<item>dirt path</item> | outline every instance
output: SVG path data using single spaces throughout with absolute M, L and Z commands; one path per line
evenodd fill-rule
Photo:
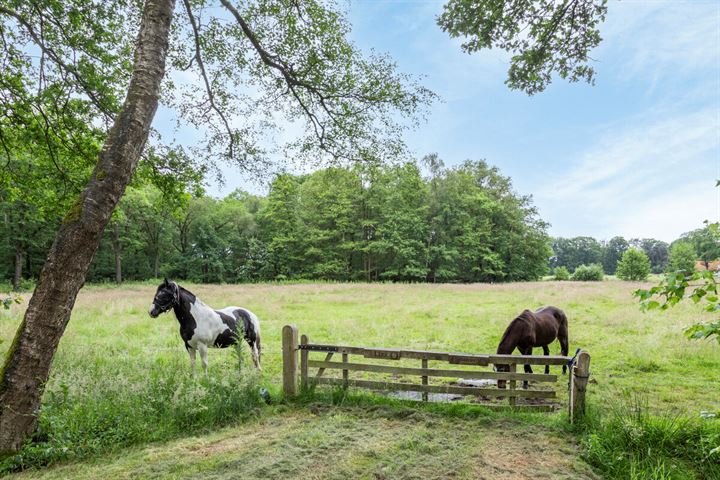
M 395 410 L 379 408 L 373 410 L 313 408 L 308 411 L 287 412 L 234 428 L 229 428 L 206 436 L 186 438 L 168 443 L 124 450 L 89 462 L 69 464 L 39 471 L 31 471 L 9 477 L 17 479 L 159 479 L 396 479 L 598 479 L 579 457 L 576 446 L 549 428 L 510 420 L 456 419 L 425 414 L 410 410 Z

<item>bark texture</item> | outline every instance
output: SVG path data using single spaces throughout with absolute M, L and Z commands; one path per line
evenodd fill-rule
M 136 47 L 133 72 L 125 102 L 109 132 L 93 174 L 85 189 L 66 216 L 51 248 L 25 315 L 8 353 L 0 378 L 0 454 L 18 451 L 35 428 L 42 394 L 48 377 L 53 357 L 69 319 L 78 291 L 82 287 L 87 270 L 99 244 L 102 233 L 133 174 L 147 139 L 151 123 L 157 108 L 161 81 L 164 75 L 170 26 L 175 0 L 146 0 L 143 9 L 143 16 Z

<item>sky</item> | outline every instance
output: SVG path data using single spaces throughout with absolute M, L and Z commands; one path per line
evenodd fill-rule
M 461 52 L 460 40 L 449 38 L 434 22 L 444 2 L 432 0 L 355 0 L 347 8 L 353 30 L 350 38 L 363 50 L 386 52 L 396 61 L 400 71 L 420 76 L 422 84 L 437 93 L 441 99 L 430 107 L 427 121 L 406 136 L 407 144 L 418 159 L 435 151 L 449 167 L 468 159 L 484 159 L 512 179 L 517 193 L 532 196 L 542 218 L 550 223 L 551 236 L 591 236 L 604 240 L 619 235 L 629 238 L 656 238 L 670 242 L 685 232 L 702 226 L 704 220 L 717 221 L 720 214 L 720 194 L 714 183 L 720 176 L 720 1 L 610 0 L 607 18 L 601 29 L 603 43 L 591 53 L 597 84 L 569 83 L 557 78 L 547 90 L 534 96 L 507 89 L 505 83 L 509 54 L 493 49 L 469 55 Z M 266 193 L 268 187 L 227 168 L 224 185 L 210 184 L 207 192 L 220 197 L 239 187 L 257 193 Z

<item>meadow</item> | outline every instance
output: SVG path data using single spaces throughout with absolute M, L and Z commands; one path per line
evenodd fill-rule
M 242 305 L 261 317 L 263 374 L 256 377 L 246 357 L 231 350 L 212 350 L 209 355 L 209 376 L 194 379 L 172 313 L 153 320 L 146 314 L 155 290 L 155 285 L 86 286 L 78 297 L 69 327 L 61 342 L 46 391 L 39 429 L 31 446 L 0 465 L 6 470 L 25 468 L 18 478 L 91 478 L 111 474 L 119 478 L 188 478 L 214 472 L 214 477 L 273 478 L 428 478 L 597 478 L 709 478 L 720 473 L 720 454 L 708 453 L 720 443 L 720 422 L 712 416 L 720 411 L 720 351 L 716 343 L 686 340 L 681 330 L 705 314 L 690 303 L 665 312 L 642 313 L 630 293 L 643 284 L 609 280 L 602 282 L 543 282 L 508 284 L 330 284 L 184 285 L 211 306 Z M 508 322 L 524 309 L 551 304 L 564 309 L 569 317 L 570 351 L 581 348 L 591 353 L 591 382 L 588 389 L 589 417 L 583 425 L 569 427 L 564 410 L 553 414 L 492 411 L 468 404 L 421 405 L 363 393 L 322 390 L 295 400 L 283 399 L 280 392 L 280 329 L 292 322 L 314 342 L 481 353 L 493 353 Z M 4 355 L 22 315 L 23 303 L 0 315 L 0 352 Z M 262 385 L 270 390 L 274 403 L 267 407 L 256 393 Z

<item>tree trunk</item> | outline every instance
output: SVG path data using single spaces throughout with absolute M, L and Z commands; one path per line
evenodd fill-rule
M 120 236 L 119 225 L 115 222 L 113 222 L 113 235 L 111 244 L 114 255 L 115 263 L 115 278 L 116 284 L 120 285 L 122 282 L 122 246 L 120 240 Z
M 174 0 L 146 0 L 143 9 L 143 15 L 135 51 L 133 72 L 125 102 L 108 134 L 92 176 L 81 195 L 63 220 L 39 277 L 36 288 L 6 358 L 0 380 L 0 455 L 18 451 L 35 428 L 44 385 L 48 378 L 53 356 L 69 319 L 75 300 L 111 215 L 132 177 L 145 144 L 158 102 L 161 81 L 164 75 L 168 44 L 169 28 L 174 7 Z
M 154 278 L 159 278 L 159 250 L 154 253 L 154 268 L 153 270 L 154 274 Z
M 23 262 L 23 250 L 20 242 L 17 242 L 15 248 L 15 263 L 14 274 L 13 278 L 12 285 L 14 291 L 20 291 L 20 284 L 22 280 Z

